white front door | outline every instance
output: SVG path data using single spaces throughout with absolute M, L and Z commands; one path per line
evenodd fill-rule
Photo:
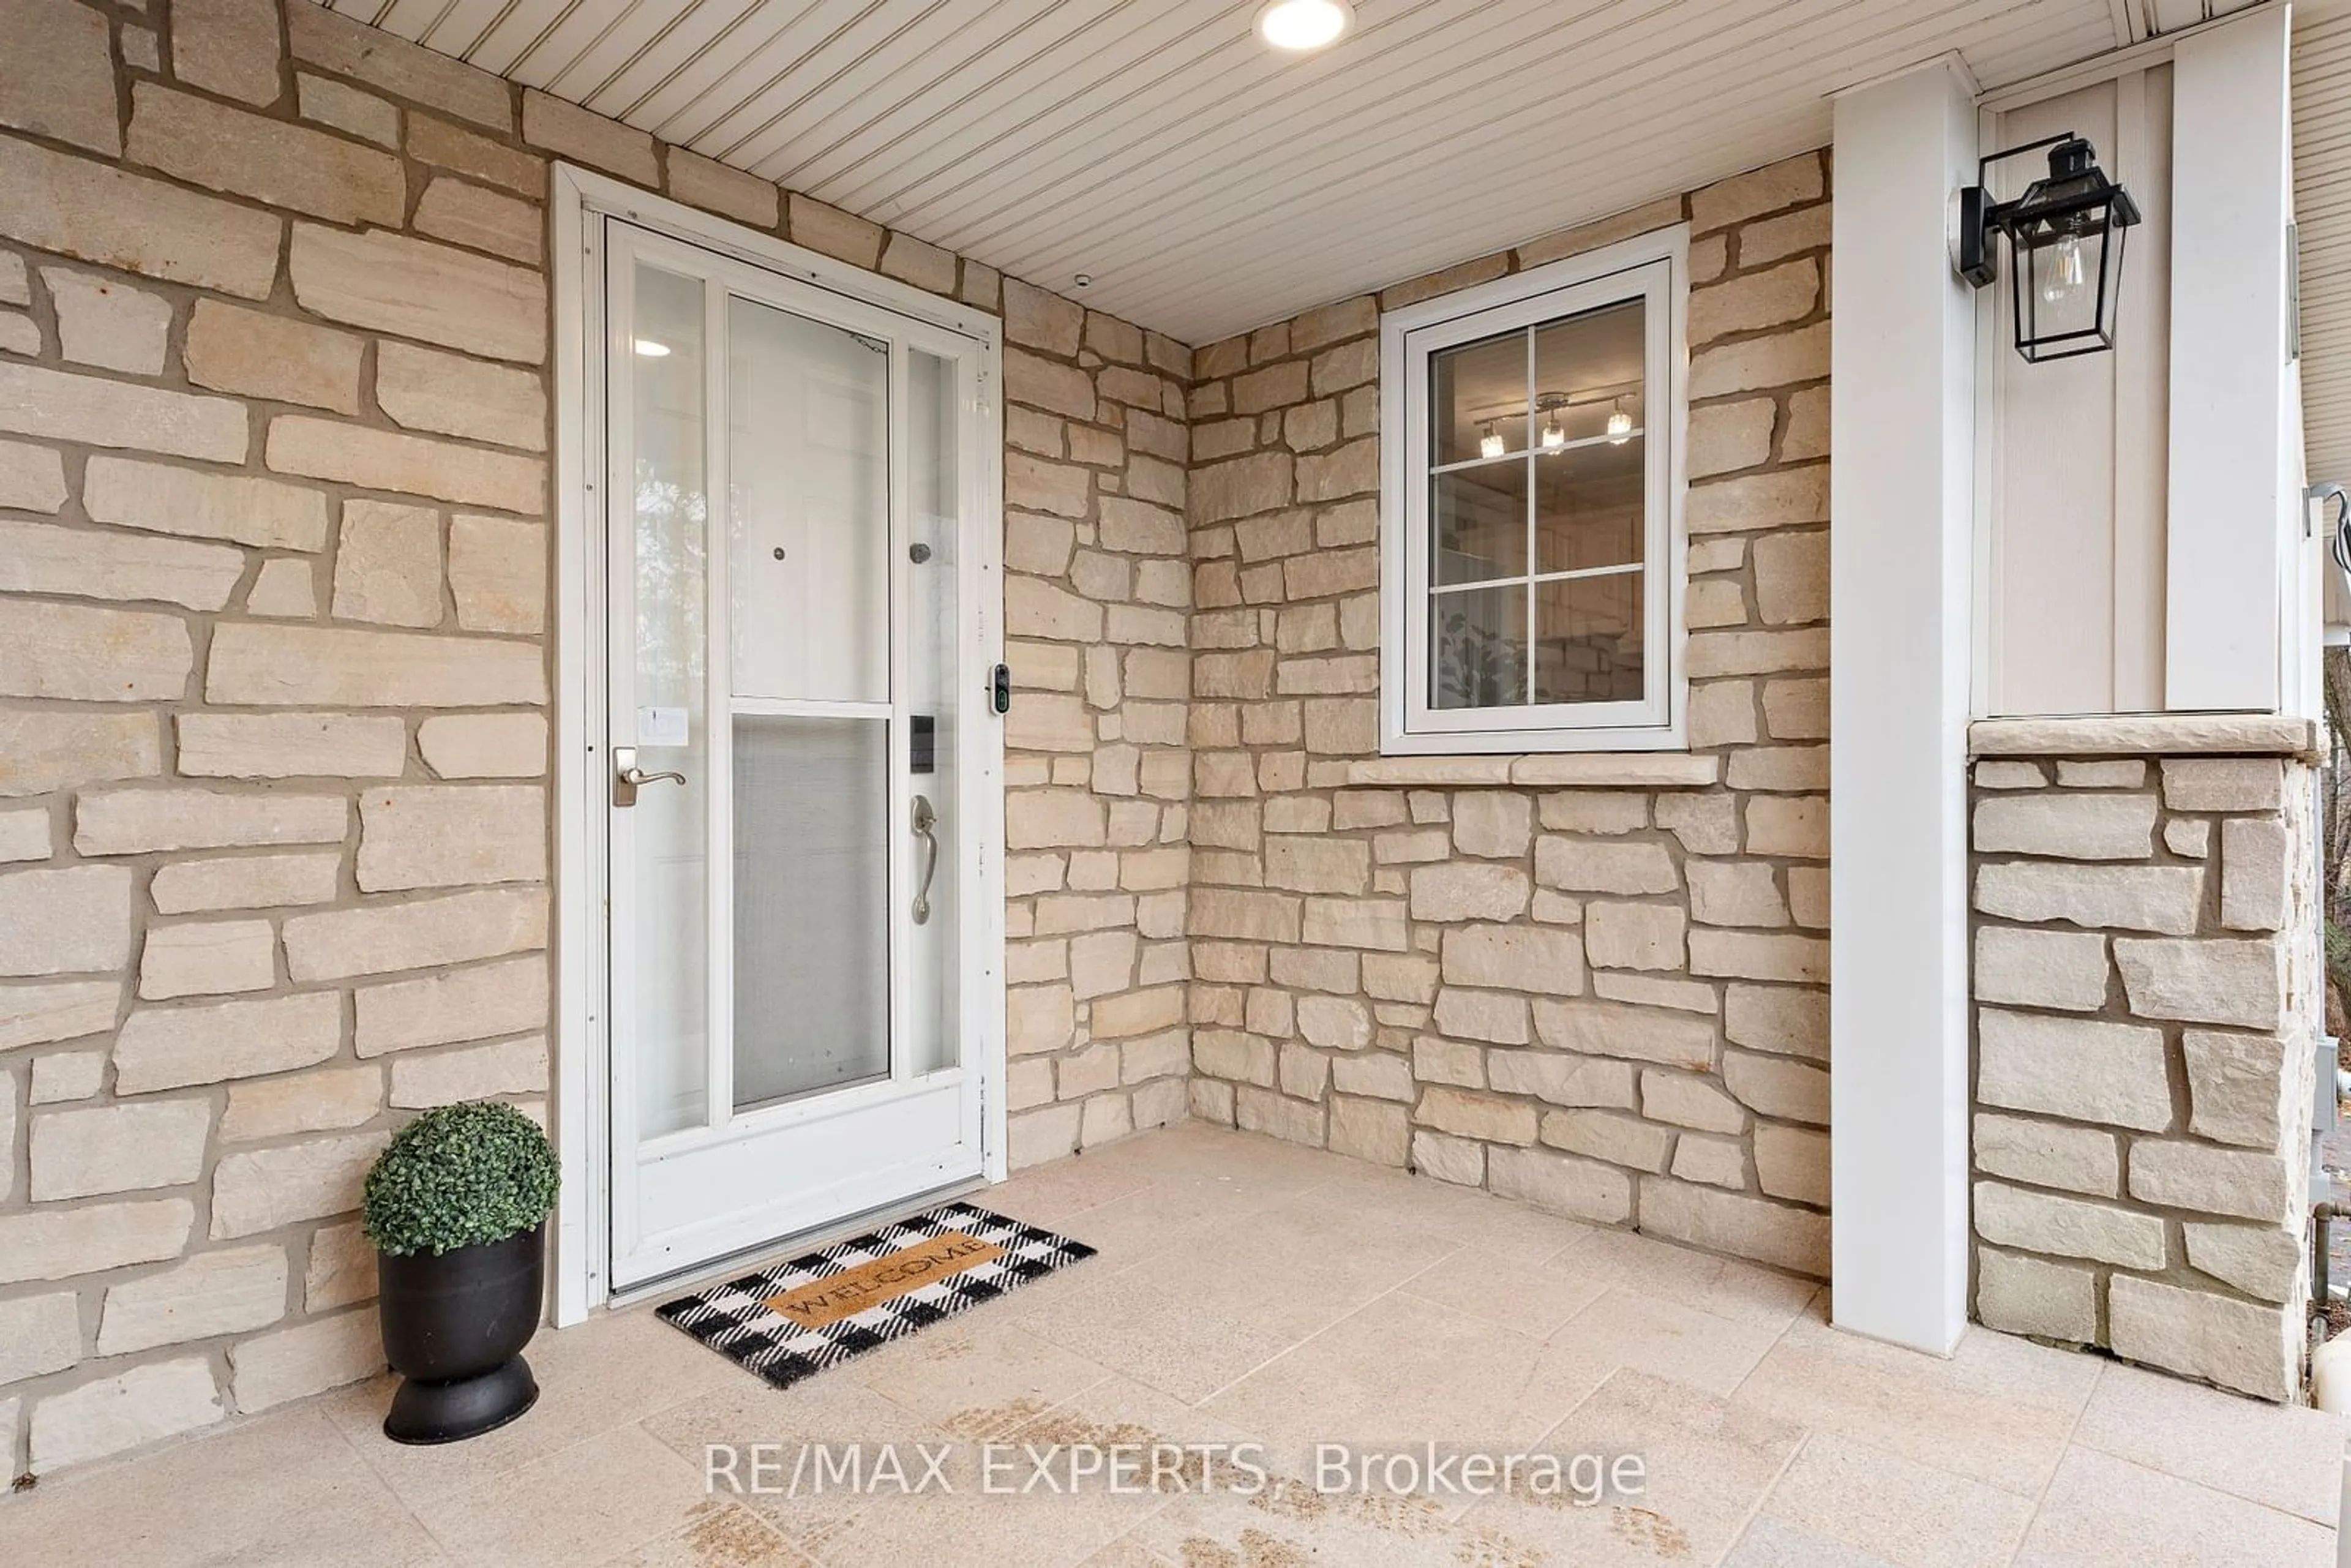
M 980 1177 L 984 1166 L 987 997 L 976 940 L 998 732 L 987 708 L 992 509 L 980 487 L 985 350 L 980 341 L 612 218 L 603 223 L 606 852 L 611 1148 L 611 1281 L 621 1289 Z

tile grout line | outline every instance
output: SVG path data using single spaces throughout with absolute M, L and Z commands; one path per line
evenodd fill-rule
M 2057 1477 L 2075 1445 L 2080 1427 L 2107 1373 L 2108 1364 L 2101 1360 L 2096 1364 L 2096 1374 L 2068 1426 L 2066 1433 L 2048 1476 L 2033 1499 L 2033 1506 L 2018 1538 L 2006 1561 L 2012 1567 L 2029 1542 L 2043 1511 Z

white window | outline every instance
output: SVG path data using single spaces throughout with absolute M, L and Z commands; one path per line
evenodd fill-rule
M 1685 416 L 1687 230 L 1678 226 L 1390 313 L 1383 317 L 1383 750 L 1391 754 L 1666 749 L 1684 744 L 1682 446 Z

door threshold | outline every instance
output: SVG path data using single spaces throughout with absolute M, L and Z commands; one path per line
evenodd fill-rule
M 611 1291 L 604 1303 L 608 1310 L 624 1310 L 656 1297 L 735 1274 L 749 1272 L 758 1262 L 793 1257 L 909 1217 L 991 1186 L 985 1175 L 962 1178 L 892 1203 L 869 1208 L 824 1225 L 739 1249 L 720 1257 L 677 1270 L 628 1288 Z

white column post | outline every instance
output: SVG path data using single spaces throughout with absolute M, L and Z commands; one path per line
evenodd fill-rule
M 1833 1280 L 1835 1322 L 1861 1333 L 1942 1354 L 1964 1328 L 1968 1286 L 1968 995 L 1965 736 L 1971 668 L 1976 296 L 1952 272 L 1947 238 L 1952 192 L 1975 180 L 1979 122 L 1971 86 L 1954 61 L 1939 61 L 1839 96 L 1834 110 L 1832 531 L 1831 1067 Z

